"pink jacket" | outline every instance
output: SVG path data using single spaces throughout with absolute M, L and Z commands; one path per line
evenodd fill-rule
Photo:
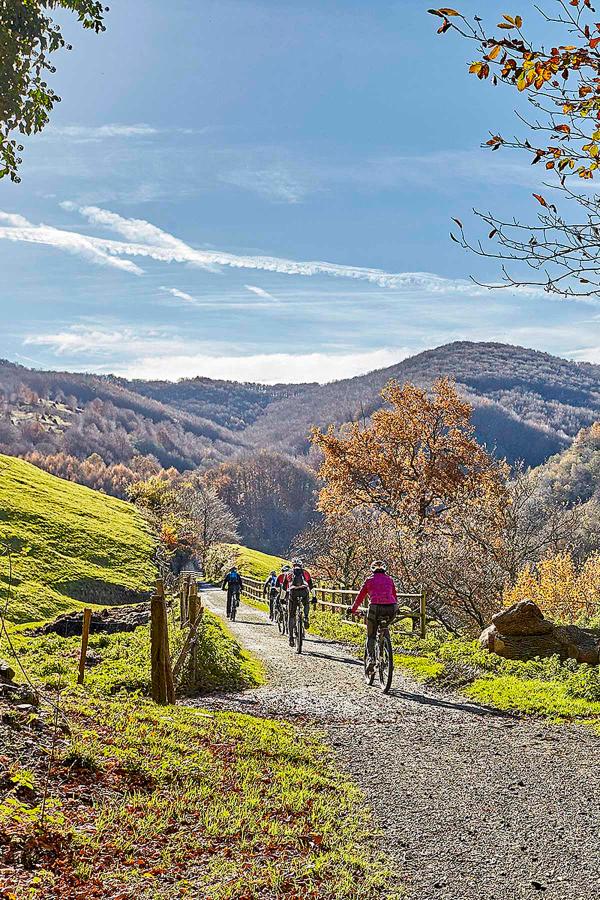
M 353 615 L 362 604 L 364 599 L 369 596 L 372 604 L 390 605 L 397 602 L 397 595 L 395 583 L 391 577 L 383 572 L 376 572 L 366 580 L 356 598 L 351 611 Z

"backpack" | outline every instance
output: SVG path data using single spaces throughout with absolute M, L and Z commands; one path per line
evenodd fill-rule
M 294 567 L 293 571 L 293 575 L 291 585 L 292 587 L 297 588 L 308 587 L 304 574 L 303 568 L 299 567 Z

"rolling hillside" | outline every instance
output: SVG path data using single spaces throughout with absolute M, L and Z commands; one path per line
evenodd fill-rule
M 172 383 L 163 381 L 129 381 L 119 378 L 35 371 L 7 362 L 0 362 L 0 451 L 21 456 L 35 451 L 45 455 L 62 452 L 82 461 L 95 452 L 108 464 L 132 465 L 141 456 L 155 458 L 161 466 L 180 469 L 210 467 L 247 449 L 268 448 L 304 456 L 309 450 L 308 432 L 311 426 L 343 422 L 369 415 L 380 404 L 379 392 L 390 377 L 428 387 L 438 375 L 452 376 L 474 407 L 474 417 L 479 439 L 511 461 L 521 458 L 534 466 L 568 446 L 578 431 L 600 417 L 600 366 L 564 360 L 544 353 L 504 344 L 456 342 L 413 356 L 389 368 L 325 385 L 312 384 L 267 386 L 197 378 Z
M 139 514 L 133 506 L 73 483 L 54 477 L 21 460 L 0 455 L 0 553 L 7 542 L 12 554 L 12 596 L 6 606 L 10 561 L 0 556 L 0 600 L 10 622 L 41 620 L 88 603 L 121 603 L 133 598 L 151 587 L 156 572 L 151 560 L 154 544 L 149 532 Z

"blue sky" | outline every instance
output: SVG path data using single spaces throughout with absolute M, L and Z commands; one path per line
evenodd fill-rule
M 86 35 L 65 19 L 75 50 L 59 55 L 53 84 L 63 97 L 46 132 L 27 141 L 21 185 L 0 181 L 0 308 L 3 313 L 0 356 L 37 367 L 119 373 L 132 377 L 176 378 L 196 375 L 260 381 L 330 380 L 387 365 L 415 352 L 457 339 L 508 341 L 574 358 L 600 362 L 600 309 L 596 305 L 473 288 L 469 275 L 495 280 L 495 265 L 469 257 L 447 238 L 453 215 L 468 223 L 472 206 L 530 216 L 537 175 L 520 158 L 479 149 L 490 130 L 514 132 L 513 95 L 480 83 L 466 72 L 472 51 L 456 37 L 435 35 L 436 23 L 421 0 L 265 2 L 129 0 L 111 5 L 104 36 Z M 459 8 L 495 18 L 506 10 L 494 1 L 469 2 Z

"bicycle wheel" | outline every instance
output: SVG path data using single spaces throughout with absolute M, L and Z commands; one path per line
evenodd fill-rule
M 300 602 L 298 604 L 298 613 L 297 613 L 295 634 L 296 652 L 301 655 L 304 636 L 304 621 L 303 608 Z
M 374 682 L 375 676 L 375 668 L 372 669 L 374 670 L 370 673 L 367 672 L 368 655 L 367 654 L 367 646 L 365 642 L 363 663 L 364 665 L 364 678 L 365 682 L 368 686 L 372 686 Z
M 231 621 L 235 621 L 236 617 L 237 609 L 239 602 L 239 597 L 235 596 L 232 598 L 231 611 Z
M 381 690 L 385 693 L 389 691 L 392 683 L 393 671 L 393 652 L 390 634 L 387 628 L 380 636 L 378 644 L 379 648 L 378 671 Z
M 289 629 L 288 612 L 287 604 L 282 607 L 282 621 L 283 619 L 282 633 L 284 636 L 288 634 Z

